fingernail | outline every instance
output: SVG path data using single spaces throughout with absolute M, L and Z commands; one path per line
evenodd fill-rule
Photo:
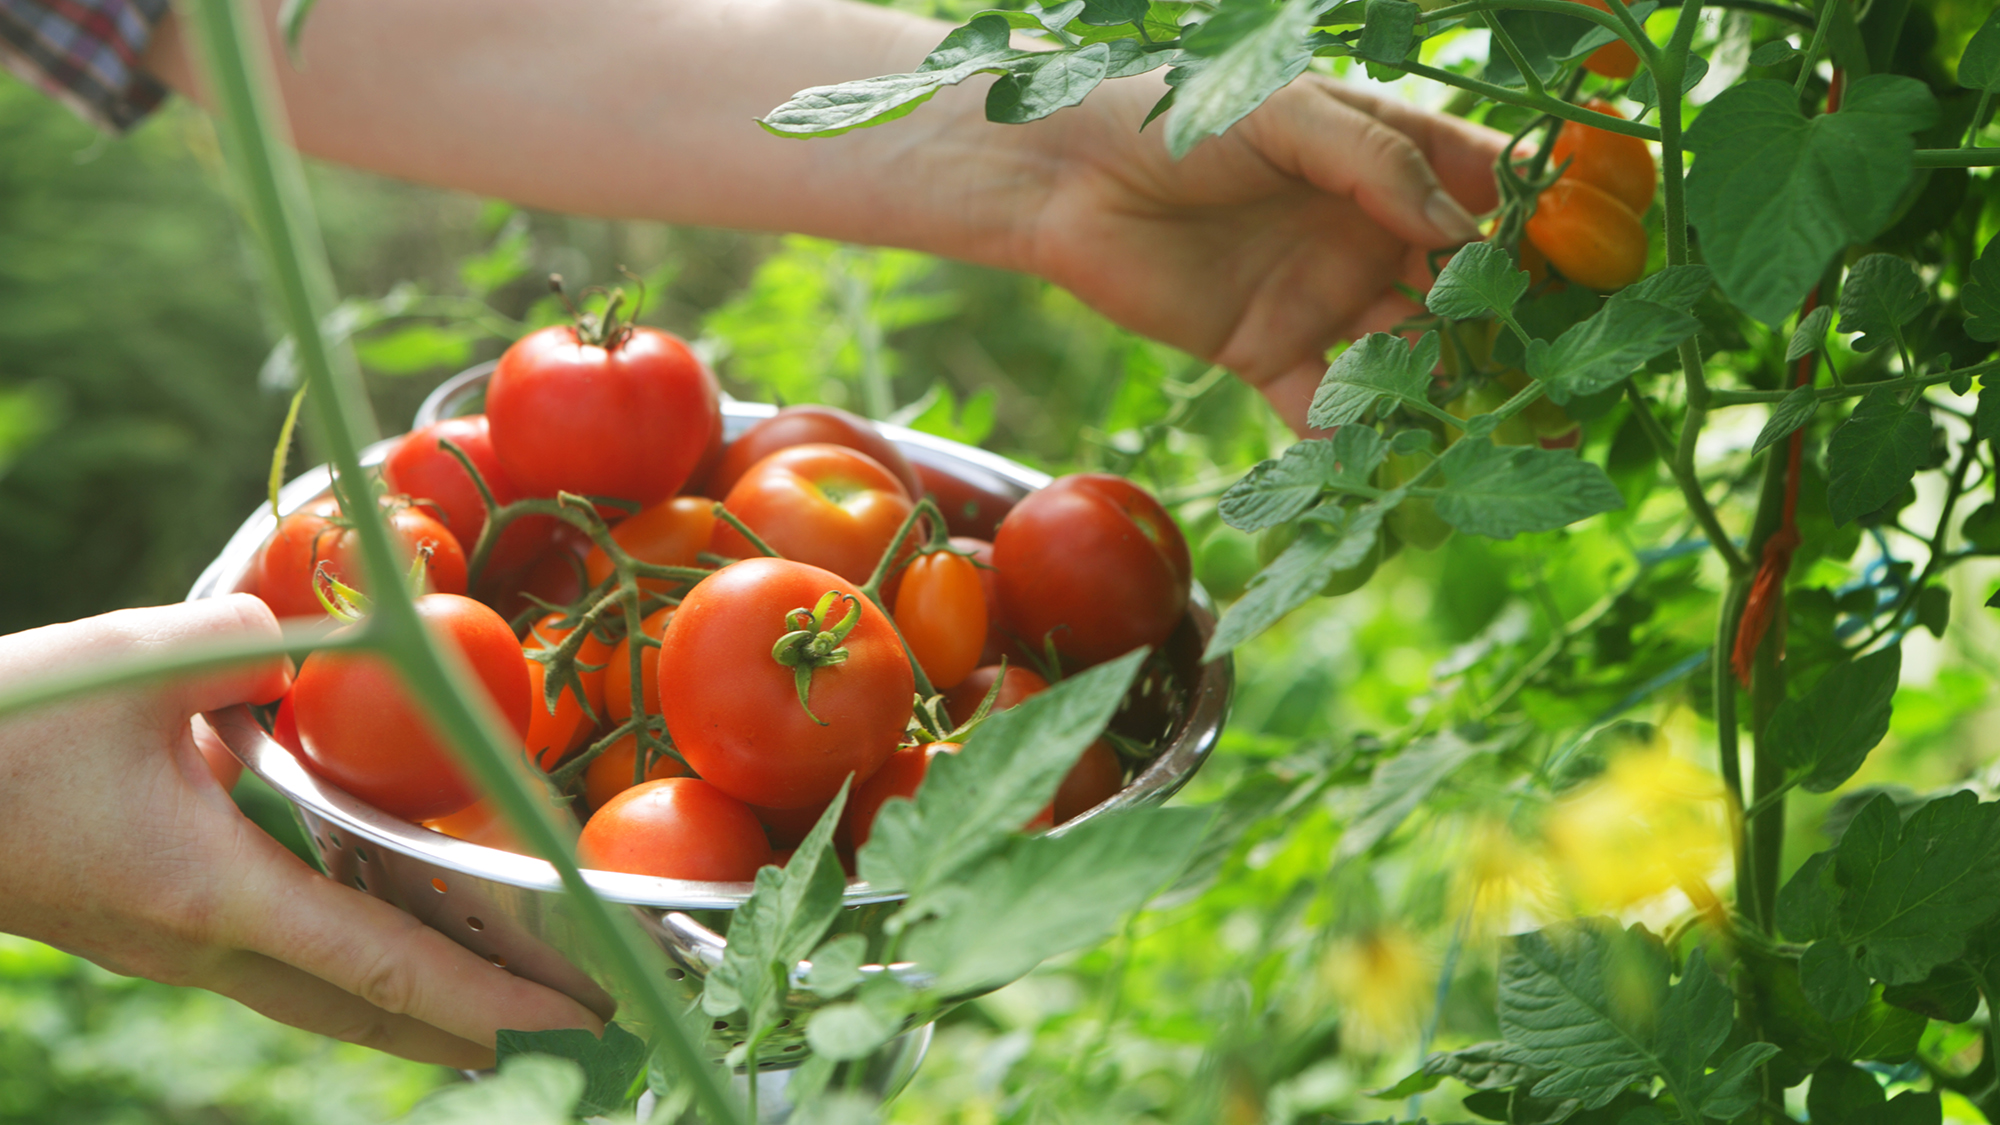
M 1426 202 L 1424 212 L 1427 219 L 1444 234 L 1456 241 L 1470 241 L 1480 238 L 1481 234 L 1474 218 L 1445 191 L 1441 188 L 1434 191 Z

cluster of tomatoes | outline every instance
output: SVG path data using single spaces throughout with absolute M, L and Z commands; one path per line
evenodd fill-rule
M 519 737 L 524 758 L 570 796 L 584 821 L 578 851 L 588 867 L 683 879 L 744 881 L 803 837 L 850 777 L 853 785 L 837 840 L 850 855 L 887 799 L 913 796 L 934 754 L 955 751 L 972 723 L 1048 687 L 1048 678 L 1165 641 L 1186 614 L 1190 583 L 1189 551 L 1174 521 L 1145 491 L 1114 475 L 1074 474 L 1013 503 L 928 466 L 916 468 L 867 421 L 828 407 L 789 407 L 725 444 L 714 378 L 677 337 L 606 319 L 544 329 L 520 340 L 502 358 L 487 388 L 486 414 L 443 421 L 407 436 L 382 463 L 379 497 L 397 544 L 429 590 L 416 601 L 427 628 L 456 648 Z M 385 811 L 457 837 L 504 848 L 514 844 L 382 656 L 328 647 L 307 657 L 272 730 L 315 773 Z M 367 599 L 354 533 L 330 499 L 284 518 L 245 584 L 283 617 L 354 616 Z M 1084 754 L 1032 828 L 1072 818 L 1118 791 L 1133 756 L 1102 740 Z
M 1546 272 L 1543 263 L 1552 264 L 1571 280 L 1596 289 L 1617 289 L 1638 280 L 1645 271 L 1649 242 L 1642 219 L 1650 208 L 1656 191 L 1657 167 L 1644 140 L 1573 122 L 1564 123 L 1550 152 L 1553 163 L 1568 166 L 1537 198 L 1533 215 L 1527 220 L 1522 263 L 1533 274 Z M 1610 103 L 1593 98 L 1585 107 L 1612 117 L 1622 117 Z M 1631 47 L 1619 42 L 1599 50 L 1617 47 L 1629 52 Z

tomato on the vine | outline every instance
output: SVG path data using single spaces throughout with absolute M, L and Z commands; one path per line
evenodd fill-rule
M 636 734 L 627 733 L 615 741 L 585 768 L 584 795 L 586 805 L 594 812 L 620 793 L 643 781 L 658 780 L 686 775 L 687 770 L 681 762 L 669 755 L 661 755 L 654 761 L 640 781 L 634 779 L 638 749 Z
M 711 500 L 696 496 L 679 496 L 640 511 L 614 525 L 610 530 L 611 539 L 637 561 L 664 566 L 692 567 L 697 564 L 699 554 L 708 547 L 716 521 Z M 584 558 L 587 581 L 594 587 L 609 578 L 614 570 L 610 556 L 594 544 Z M 643 577 L 638 581 L 641 589 L 665 592 L 677 585 L 673 580 Z
M 1643 216 L 1651 206 L 1657 186 L 1657 169 L 1651 153 L 1643 139 L 1574 122 L 1564 123 L 1549 155 L 1553 166 L 1569 165 L 1562 175 L 1596 186 L 1626 205 L 1637 216 Z M 1623 118 L 1616 108 L 1602 99 L 1591 99 L 1584 107 L 1606 115 Z
M 913 508 L 912 500 L 894 474 L 861 452 L 835 444 L 806 444 L 781 449 L 754 464 L 729 490 L 724 506 L 784 558 L 827 569 L 857 584 L 866 581 Z M 709 550 L 724 557 L 745 558 L 757 553 L 749 541 L 724 521 L 715 524 Z
M 728 445 L 703 483 L 705 494 L 721 497 L 726 495 L 750 468 L 772 453 L 795 446 L 809 444 L 834 444 L 862 452 L 894 475 L 913 500 L 923 495 L 919 474 L 898 448 L 880 433 L 869 420 L 834 407 L 808 404 L 785 407 L 769 418 L 757 422 Z
M 978 664 L 987 636 L 987 600 L 978 569 L 971 560 L 948 549 L 918 556 L 906 566 L 894 605 L 894 619 L 912 653 L 934 687 L 942 691 L 960 683 Z
M 1191 584 L 1192 558 L 1177 524 L 1147 492 L 1122 477 L 1088 472 L 1060 478 L 1018 502 L 1001 524 L 993 544 L 1004 624 L 1031 652 L 1040 653 L 1047 636 L 1064 659 L 1079 667 L 1104 662 L 1138 647 L 1161 645 L 1186 612 Z
M 913 711 L 914 674 L 890 621 L 848 581 L 829 571 L 793 561 L 759 558 L 726 566 L 691 589 L 668 624 L 658 662 L 659 706 L 676 749 L 700 776 L 749 804 L 773 808 L 797 808 L 829 802 L 849 774 L 865 780 L 898 745 Z
M 1648 242 L 1643 222 L 1623 202 L 1594 185 L 1564 176 L 1539 193 L 1534 214 L 1526 222 L 1526 234 L 1554 266 L 1572 280 L 1595 289 L 1618 289 L 1639 279 L 1646 267 Z
M 279 617 L 325 618 L 325 610 L 314 591 L 315 574 L 321 562 L 342 583 L 365 594 L 369 590 L 356 530 L 342 518 L 337 501 L 326 499 L 312 503 L 284 518 L 259 557 L 255 591 Z M 429 553 L 425 573 L 427 588 L 440 593 L 462 594 L 466 592 L 467 563 L 459 541 L 449 530 L 422 508 L 399 497 L 384 500 L 381 507 L 400 560 L 406 567 L 419 551 Z
M 631 639 L 626 637 L 619 640 L 608 656 L 603 673 L 604 711 L 613 723 L 629 720 L 634 712 L 632 695 L 633 683 L 630 667 Z M 659 712 L 658 678 L 656 672 L 660 651 L 659 646 L 641 646 L 641 708 L 646 715 Z M 677 607 L 667 606 L 647 615 L 641 622 L 641 634 L 656 641 L 660 640 Z
M 954 724 L 962 725 L 972 718 L 997 680 L 1001 685 L 989 710 L 989 714 L 1005 710 L 1050 687 L 1046 679 L 1028 668 L 1013 664 L 1006 665 L 1002 679 L 1002 665 L 993 664 L 977 668 L 958 685 L 944 693 L 947 714 Z
M 1585 69 L 1599 76 L 1621 80 L 1632 78 L 1638 69 L 1639 62 L 1637 54 L 1630 44 L 1621 39 L 1597 48 L 1584 61 Z M 1575 0 L 1607 13 L 1610 9 L 1606 0 Z M 1593 28 L 1600 26 L 1595 23 L 1588 25 Z
M 442 443 L 448 441 L 460 448 L 477 469 L 498 505 L 504 506 L 522 497 L 493 450 L 487 416 L 479 414 L 443 420 L 407 435 L 381 464 L 382 479 L 392 492 L 418 498 L 437 509 L 465 552 L 473 552 L 487 521 L 486 507 L 474 479 Z M 500 536 L 486 564 L 494 572 L 514 571 L 532 562 L 553 534 L 555 520 L 546 516 L 527 516 L 514 520 Z
M 577 678 L 584 691 L 580 701 L 573 687 L 566 687 L 559 693 L 553 711 L 545 704 L 546 666 L 528 654 L 558 648 L 574 629 L 561 627 L 562 614 L 550 614 L 534 625 L 523 643 L 530 679 L 531 694 L 530 723 L 526 738 L 527 754 L 544 770 L 552 769 L 571 752 L 588 742 L 595 726 L 592 716 L 603 717 L 606 705 L 605 668 L 613 647 L 593 632 L 583 640 L 575 656 Z
M 719 389 L 713 376 L 680 338 L 649 328 L 615 327 L 602 342 L 586 341 L 573 326 L 557 325 L 524 336 L 504 353 L 487 385 L 486 402 L 494 450 L 515 484 L 530 496 L 553 496 L 559 491 L 620 499 L 650 507 L 676 493 L 698 464 L 720 425 Z
M 1387 515 L 1384 522 L 1399 540 L 1423 551 L 1435 550 L 1452 536 L 1454 528 L 1439 516 L 1432 501 L 1422 497 L 1408 497 Z M 1389 453 L 1378 471 L 1378 484 L 1385 489 L 1394 489 L 1412 480 L 1434 460 L 1434 455 L 1427 450 L 1406 454 Z
M 684 880 L 730 882 L 754 880 L 757 870 L 774 859 L 763 828 L 745 804 L 701 778 L 673 777 L 646 782 L 622 791 L 594 813 L 584 827 L 577 843 L 579 861 L 585 866 L 605 870 Z
M 303 756 L 312 770 L 385 812 L 413 821 L 438 818 L 463 809 L 479 795 L 389 661 L 373 653 L 325 649 L 309 655 L 302 665 L 293 688 L 294 710 Z M 471 599 L 451 594 L 431 594 L 416 599 L 416 609 L 425 626 L 459 651 L 498 712 L 520 738 L 525 739 L 530 717 L 529 675 L 513 632 L 493 610 Z

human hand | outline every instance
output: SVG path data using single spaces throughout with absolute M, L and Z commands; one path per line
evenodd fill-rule
M 1262 391 L 1292 429 L 1304 434 L 1307 408 L 1326 368 L 1324 353 L 1335 342 L 1386 329 L 1418 308 L 1394 288 L 1399 281 L 1425 292 L 1431 283 L 1425 253 L 1480 237 L 1471 215 L 1498 205 L 1492 167 L 1506 139 L 1498 133 L 1308 73 L 1221 136 L 1202 141 L 1177 163 L 1168 154 L 1160 121 L 1139 132 L 1140 121 L 1164 88 L 1154 75 L 1106 83 L 1081 104 L 1027 128 L 1048 156 L 1035 203 L 1024 211 L 1011 264 L 1059 283 L 1120 324 L 1226 366 Z
M 279 1021 L 414 1059 L 460 1067 L 491 1066 L 496 1029 L 602 1028 L 601 1020 L 568 997 L 500 970 L 399 909 L 323 878 L 243 817 L 210 773 L 200 743 L 216 737 L 196 715 L 244 702 L 271 702 L 289 682 L 283 659 L 275 658 L 229 670 L 61 703 L 0 719 L 0 884 L 0 929 L 69 950 L 115 972 L 217 991 Z M 200 641 L 277 636 L 277 623 L 261 600 L 237 595 L 180 605 L 130 610 L 0 637 L 0 681 L 18 683 L 36 675 Z

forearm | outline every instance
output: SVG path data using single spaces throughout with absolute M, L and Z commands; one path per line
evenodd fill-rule
M 393 176 L 567 212 L 752 229 L 797 231 L 851 241 L 905 246 L 998 265 L 1018 264 L 1016 199 L 1033 192 L 1050 171 L 1031 130 L 987 124 L 980 109 L 986 79 L 944 92 L 910 121 L 824 140 L 800 141 L 767 135 L 753 120 L 801 88 L 914 68 L 949 26 L 846 0 L 606 0 L 583 6 L 525 0 L 336 0 L 315 7 L 302 39 L 302 64 L 277 64 L 298 145 L 308 154 Z M 170 14 L 147 51 L 145 66 L 178 92 L 196 93 L 187 32 Z

